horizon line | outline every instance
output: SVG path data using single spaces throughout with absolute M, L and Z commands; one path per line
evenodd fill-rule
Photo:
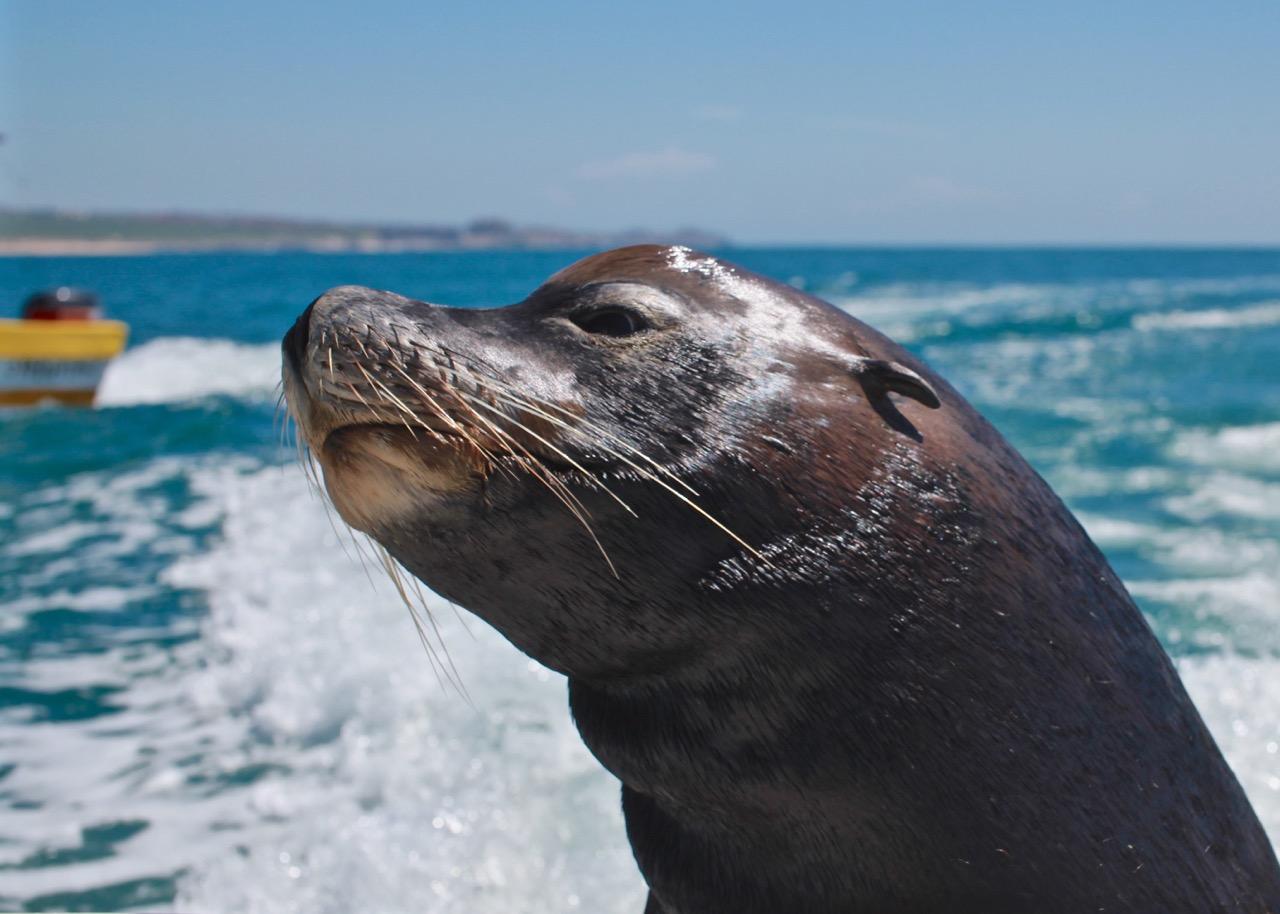
M 635 225 L 618 228 L 586 228 L 565 226 L 550 222 L 518 222 L 495 214 L 479 215 L 455 222 L 339 216 L 309 216 L 236 210 L 205 210 L 175 206 L 151 209 L 74 207 L 51 204 L 24 205 L 0 204 L 0 214 L 28 215 L 49 214 L 78 217 L 120 217 L 131 218 L 186 217 L 199 220 L 229 220 L 270 221 L 307 226 L 356 229 L 392 228 L 403 229 L 463 229 L 500 222 L 513 231 L 554 231 L 572 235 L 623 236 L 636 233 L 655 236 L 704 235 L 723 238 L 726 243 L 710 246 L 717 250 L 771 248 L 822 250 L 855 248 L 974 249 L 1100 249 L 1130 250 L 1157 249 L 1280 251 L 1280 237 L 1268 240 L 1173 240 L 991 239 L 965 240 L 924 239 L 868 239 L 850 240 L 816 239 L 789 241 L 734 238 L 728 231 L 692 225 L 656 229 Z M 553 246 L 520 246 L 483 248 L 490 251 L 503 250 L 519 251 L 588 249 L 594 246 Z M 42 237 L 25 235 L 0 239 L 6 241 Z M 177 248 L 167 252 L 185 252 Z

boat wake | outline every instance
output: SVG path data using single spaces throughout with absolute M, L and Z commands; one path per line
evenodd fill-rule
M 190 337 L 163 337 L 129 349 L 109 365 L 98 392 L 97 405 L 110 407 L 179 402 L 220 395 L 264 399 L 274 396 L 280 379 L 280 352 L 278 344 L 244 344 L 225 339 L 206 339 Z

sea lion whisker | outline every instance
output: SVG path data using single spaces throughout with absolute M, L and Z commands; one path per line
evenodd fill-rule
M 674 489 L 651 472 L 610 448 L 601 446 L 606 452 L 625 463 L 643 477 L 655 482 L 722 531 L 768 567 L 775 567 L 768 559 L 725 525 L 684 495 Z M 509 386 L 495 378 L 478 379 L 480 385 L 488 384 L 492 387 L 500 387 L 509 392 L 505 395 L 499 392 L 498 396 L 515 406 L 529 409 L 544 419 L 568 430 L 574 430 L 573 426 L 546 413 L 512 391 Z M 481 401 L 485 408 L 518 426 L 524 431 L 545 444 L 581 471 L 588 472 L 561 450 L 552 445 L 544 438 L 502 411 L 497 410 Z M 597 484 L 616 499 L 635 517 L 635 512 L 619 498 L 593 474 L 587 473 Z M 696 496 L 696 491 L 668 471 L 662 470 Z M 416 382 L 397 365 L 392 365 L 413 384 L 417 386 Z M 653 460 L 632 447 L 631 449 L 639 456 L 657 465 Z M 548 406 L 558 407 L 545 401 L 539 401 Z M 610 561 L 611 569 L 614 564 Z M 573 415 L 565 411 L 567 415 Z
M 541 462 L 528 449 L 512 436 L 475 411 L 470 402 L 470 395 L 454 388 L 453 393 L 460 404 L 469 411 L 476 421 L 483 423 L 496 437 L 508 444 L 518 465 L 544 486 L 568 509 L 571 514 L 584 528 L 602 555 L 613 576 L 619 577 L 617 569 L 589 522 L 590 512 L 577 496 L 557 477 L 543 466 Z M 423 390 L 424 396 L 431 397 Z
M 288 409 L 286 419 L 286 432 L 291 421 L 293 432 L 293 441 L 298 459 L 302 466 L 304 475 L 310 489 L 317 493 L 321 490 L 318 474 L 315 467 L 314 458 L 310 448 L 301 432 L 301 426 L 292 409 Z
M 520 465 L 525 466 L 527 462 L 520 457 L 523 455 L 535 464 L 541 464 L 531 452 L 512 437 L 476 411 L 470 401 L 474 397 L 457 388 L 450 388 L 449 392 L 457 405 L 464 409 L 474 421 L 481 423 L 492 433 L 517 451 L 510 454 L 519 459 Z M 403 370 L 400 366 L 393 363 L 393 367 L 403 375 L 408 382 L 423 398 L 443 415 L 447 416 L 432 395 Z M 461 430 L 461 424 L 449 419 Z
M 595 443 L 610 455 L 622 459 L 626 459 L 615 451 L 600 444 L 600 438 L 617 444 L 652 466 L 655 471 L 667 477 L 695 497 L 699 494 L 695 488 L 642 451 L 617 436 L 611 434 L 598 424 L 582 416 L 577 415 L 552 402 L 539 398 L 535 400 L 516 392 L 514 388 L 494 378 L 491 382 L 500 387 L 507 396 L 516 400 L 513 404 L 529 409 L 539 416 L 568 430 L 584 430 L 599 436 Z M 578 427 L 556 418 L 543 411 L 544 407 L 558 412 L 578 422 Z
M 374 550 L 388 578 L 393 584 L 407 609 L 433 672 L 442 688 L 452 684 L 423 623 L 408 599 L 399 577 L 390 563 L 387 556 L 375 542 Z
M 513 437 L 476 413 L 476 418 L 484 423 L 497 435 L 521 451 L 528 459 L 516 453 L 518 464 L 527 470 L 532 477 L 544 485 L 570 512 L 586 531 L 601 554 L 614 577 L 620 579 L 620 575 L 614 563 L 596 533 L 589 520 L 590 512 L 577 496 L 557 477 L 543 466 L 539 460 Z
M 472 640 L 476 640 L 476 636 L 459 607 L 456 603 L 450 600 L 444 600 L 450 608 L 461 626 Z M 415 586 L 420 586 L 415 577 Z
M 670 494 L 674 496 L 734 540 L 767 567 L 775 567 L 771 561 L 707 511 L 654 474 L 611 448 L 602 447 L 606 452 L 625 463 L 643 477 L 657 483 Z M 511 422 L 547 446 L 582 472 L 587 472 L 590 477 L 634 516 L 635 512 L 596 477 L 558 448 L 508 414 L 480 401 L 484 408 Z M 503 388 L 507 393 L 497 394 L 512 405 L 529 409 L 544 419 L 568 430 L 574 430 L 573 426 L 544 412 L 519 395 L 514 393 L 509 386 L 495 378 L 479 378 L 479 384 Z M 663 472 L 695 495 L 697 491 L 663 468 Z M 417 384 L 397 365 L 392 365 L 412 383 Z M 638 455 L 652 463 L 656 463 L 636 449 L 630 448 Z M 559 409 L 555 404 L 539 401 L 548 406 Z
M 459 404 L 469 411 L 474 420 L 484 425 L 488 431 L 509 447 L 511 457 L 515 458 L 517 465 L 525 469 L 546 485 L 555 484 L 559 486 L 568 494 L 568 489 L 554 475 L 547 473 L 535 456 L 512 436 L 505 432 L 490 420 L 478 414 L 460 391 L 453 391 Z
M 393 359 L 387 363 L 402 375 L 423 400 L 451 429 L 461 436 L 485 458 L 488 463 L 506 472 L 510 472 L 494 454 L 477 440 L 456 420 L 443 408 L 433 396 L 402 369 Z M 451 388 L 450 392 L 456 402 L 461 402 L 458 391 Z
M 546 468 L 538 458 L 529 449 L 510 434 L 489 420 L 474 411 L 464 395 L 464 403 L 472 412 L 476 420 L 482 422 L 497 436 L 519 451 L 520 464 L 536 476 L 538 480 L 549 486 L 554 485 L 556 490 L 560 491 L 573 500 L 574 504 L 578 506 L 586 517 L 590 517 L 590 511 L 572 492 L 564 482 Z
M 369 567 L 369 558 L 356 535 L 354 529 L 345 524 L 339 526 L 334 519 L 335 507 L 327 496 L 322 493 L 320 497 L 327 521 L 337 540 L 340 547 L 349 561 L 354 561 L 358 563 L 370 586 L 371 590 L 376 590 L 377 586 Z M 346 539 L 350 541 L 352 551 L 348 551 L 344 535 Z
M 494 389 L 520 401 L 520 405 L 530 408 L 547 421 L 557 421 L 544 412 L 538 411 L 537 406 L 552 410 L 577 422 L 578 426 L 556 423 L 569 430 L 586 430 L 625 449 L 695 497 L 699 494 L 692 485 L 625 440 L 607 431 L 602 425 L 550 401 L 539 398 L 531 398 L 517 390 L 501 378 L 495 369 L 482 361 L 470 356 L 462 360 L 461 370 L 465 372 L 476 387 Z M 451 368 L 457 373 L 459 356 L 448 348 L 433 342 L 415 341 L 415 348 L 441 354 L 450 360 Z M 620 456 L 612 451 L 606 451 L 613 456 Z
M 335 531 L 340 530 L 344 532 L 354 551 L 354 557 L 358 562 L 373 592 L 378 590 L 378 585 L 369 566 L 376 561 L 376 552 L 380 545 L 368 535 L 357 531 L 344 523 L 341 528 L 337 528 L 332 518 L 332 513 L 330 509 L 337 510 L 326 498 L 326 515 Z M 344 552 L 350 558 L 352 554 L 348 552 L 339 532 L 339 542 Z
M 775 567 L 767 558 L 724 524 L 684 494 L 678 491 L 659 477 L 639 466 L 621 455 L 615 455 L 647 479 L 654 482 L 723 532 L 767 567 Z M 538 435 L 522 425 L 525 431 L 545 441 Z M 507 417 L 509 421 L 516 421 Z
M 512 405 L 522 409 L 528 409 L 540 417 L 560 427 L 570 431 L 578 431 L 576 427 L 571 424 L 550 415 L 540 410 L 529 401 L 521 399 L 514 399 L 505 395 L 498 395 Z M 624 463 L 647 480 L 657 481 L 657 478 L 652 471 L 640 466 L 623 454 L 597 441 L 594 444 L 602 449 L 608 455 L 615 458 Z M 664 474 L 681 485 L 696 497 L 697 492 L 671 473 L 634 448 L 630 448 L 638 455 L 652 463 Z
M 339 546 L 350 561 L 357 561 L 369 583 L 371 588 L 375 587 L 372 575 L 369 570 L 365 554 L 361 549 L 352 528 L 344 524 L 340 527 L 334 520 L 335 509 L 320 480 L 315 455 L 305 441 L 300 432 L 300 426 L 290 407 L 286 406 L 286 423 L 291 424 L 299 463 L 309 491 L 318 498 L 322 506 L 326 520 L 334 534 Z M 348 550 L 343 537 L 344 532 L 351 541 L 355 554 Z
M 287 410 L 283 385 L 283 380 L 276 385 L 277 395 L 273 411 L 272 424 L 272 432 L 277 435 L 281 447 L 285 446 L 286 418 Z
M 448 676 L 450 682 L 454 684 L 465 701 L 474 708 L 474 705 L 463 682 L 432 613 L 424 600 L 421 604 L 421 608 L 438 642 L 452 675 Z M 415 610 L 415 606 L 406 589 L 399 566 L 384 547 L 378 546 L 378 553 L 386 570 L 403 602 L 416 622 L 420 618 Z M 430 650 L 425 634 L 419 623 L 419 632 Z
M 531 453 L 510 436 L 475 411 L 461 391 L 451 387 L 450 392 L 457 403 L 467 409 L 474 419 L 482 423 L 496 436 L 523 454 L 512 452 L 517 464 L 548 489 L 586 529 L 605 559 L 612 572 L 617 575 L 616 568 L 588 522 L 586 507 L 552 474 L 546 471 Z M 455 422 L 439 405 L 433 396 L 405 371 L 393 358 L 387 363 L 403 376 L 406 380 L 436 412 L 465 434 L 460 423 Z M 494 465 L 514 477 L 513 471 L 502 462 L 492 458 Z
M 386 360 L 385 364 L 397 371 L 422 399 L 425 404 L 454 432 L 461 436 L 491 461 L 496 461 L 496 456 L 468 433 L 467 429 L 444 409 L 432 394 L 408 374 L 393 357 Z M 455 402 L 461 402 L 458 390 L 450 388 L 447 392 L 452 396 Z M 380 385 L 390 396 L 395 397 L 384 385 Z M 436 431 L 423 423 L 425 428 Z
M 443 690 L 452 684 L 447 677 L 431 643 L 425 627 L 421 620 L 410 607 L 409 614 L 416 633 L 427 657 L 429 665 L 439 684 Z
M 376 588 L 371 571 L 369 569 L 366 556 L 360 545 L 352 528 L 344 524 L 340 527 L 334 519 L 334 515 L 336 510 L 329 498 L 322 494 L 321 501 L 326 519 L 348 561 L 353 561 L 359 564 L 371 588 Z M 351 542 L 352 550 L 348 550 L 343 534 Z
M 606 485 L 600 481 L 597 475 L 588 469 L 566 452 L 506 412 L 491 405 L 478 398 L 471 402 L 502 418 L 537 440 L 575 469 L 582 473 L 634 517 L 638 516 L 632 508 Z
M 346 386 L 358 400 L 362 404 L 367 408 L 370 414 L 380 422 L 391 424 L 387 417 L 370 403 L 363 395 L 361 395 L 355 386 L 349 382 L 344 382 Z
M 467 694 L 459 688 L 441 662 L 426 625 L 414 607 L 406 605 L 417 636 L 426 654 L 433 673 L 442 688 L 447 688 L 451 686 L 470 704 L 474 707 Z M 401 600 L 406 599 L 402 594 Z
M 727 535 L 767 567 L 775 567 L 770 560 L 728 527 L 700 506 L 657 476 L 624 456 L 613 451 L 614 455 L 644 477 L 654 482 Z M 577 469 L 586 474 L 634 516 L 636 512 L 593 474 L 563 451 L 504 411 L 497 409 L 481 400 L 476 400 L 482 407 L 515 425 L 550 448 Z M 543 418 L 569 429 L 573 428 L 569 425 L 543 413 Z M 461 392 L 455 389 L 455 394 Z
M 286 409 L 285 417 L 293 422 L 294 430 L 293 440 L 297 447 L 298 459 L 302 466 L 302 476 L 307 482 L 307 488 L 319 497 L 321 506 L 324 510 L 325 519 L 338 542 L 338 546 L 346 556 L 348 561 L 356 561 L 372 589 L 376 587 L 365 552 L 351 527 L 346 525 L 342 527 L 351 543 L 355 556 L 348 549 L 342 533 L 334 519 L 334 507 L 320 482 L 314 454 L 303 440 L 302 435 L 297 433 L 298 422 L 290 407 Z M 445 672 L 441 666 L 420 619 L 414 611 L 403 592 L 402 582 L 397 575 L 390 573 L 393 584 L 410 610 L 413 625 L 428 654 L 428 660 L 438 681 L 443 687 L 448 677 L 441 674 Z M 369 403 L 352 387 L 352 393 L 369 407 Z M 468 700 L 465 687 L 459 687 L 463 697 Z M 381 546 L 375 543 L 375 554 L 381 550 Z
M 468 636 L 475 640 L 476 637 L 456 603 L 436 594 L 451 609 L 457 620 Z M 409 586 L 413 588 L 417 601 L 422 604 L 426 603 L 422 582 L 410 573 L 408 579 Z
M 363 366 L 356 364 L 357 368 L 375 390 L 379 390 L 402 412 L 424 428 L 431 432 L 430 427 L 419 418 L 417 414 L 406 405 L 388 388 L 369 375 Z M 417 434 L 407 421 L 402 419 L 402 423 L 416 442 Z
M 276 412 L 273 416 L 273 431 L 276 435 L 278 448 L 283 451 L 289 447 L 291 415 L 283 404 L 283 398 L 277 403 Z

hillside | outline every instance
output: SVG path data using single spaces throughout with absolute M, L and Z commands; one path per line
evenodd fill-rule
M 647 242 L 681 243 L 700 248 L 725 247 L 727 239 L 715 233 L 689 228 L 661 232 L 638 229 L 612 233 L 584 232 L 537 226 L 517 226 L 499 219 L 480 219 L 464 225 L 354 223 L 252 216 L 225 216 L 180 212 L 137 213 L 81 212 L 50 209 L 0 208 L 0 254 L 108 254 L 224 250 L 302 250 L 322 252 L 386 252 L 487 249 L 571 249 L 604 247 Z

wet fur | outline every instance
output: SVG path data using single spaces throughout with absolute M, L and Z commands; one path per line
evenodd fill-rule
M 595 256 L 558 274 L 521 304 L 493 311 L 453 311 L 365 289 L 339 289 L 317 302 L 287 340 L 286 391 L 344 518 L 373 536 L 432 589 L 485 618 L 531 656 L 568 675 L 570 704 L 585 743 L 622 782 L 628 834 L 651 891 L 648 912 L 813 912 L 1280 912 L 1280 877 L 1269 841 L 1159 645 L 1106 561 L 1049 487 L 948 384 L 888 339 L 820 300 L 685 249 L 637 247 Z M 372 474 L 342 464 L 368 447 L 327 437 L 360 411 L 330 404 L 316 386 L 324 367 L 316 340 L 358 331 L 366 342 L 341 354 L 375 370 L 389 362 L 411 367 L 435 396 L 454 386 L 491 393 L 492 418 L 577 499 L 581 517 L 493 433 L 490 454 L 439 485 L 382 468 Z M 572 326 L 572 315 L 612 297 L 633 297 L 656 324 L 646 340 L 598 340 Z M 639 469 L 619 459 L 622 441 L 692 488 L 701 516 Z M 516 426 L 536 419 L 545 412 L 540 434 L 576 461 L 572 467 Z M 439 459 L 405 441 L 404 450 L 437 467 Z

